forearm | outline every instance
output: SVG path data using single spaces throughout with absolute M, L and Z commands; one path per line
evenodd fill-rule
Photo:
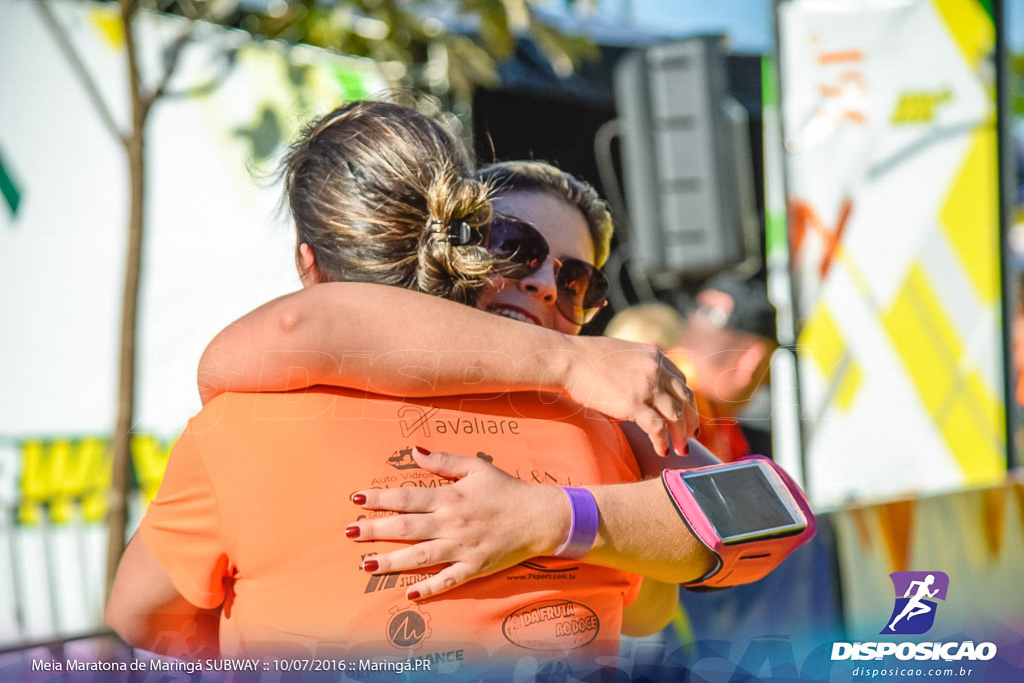
M 663 469 L 689 469 L 719 463 L 718 459 L 696 440 L 690 438 L 687 456 L 671 455 L 663 458 L 654 453 L 646 435 L 633 424 L 624 422 L 621 427 L 631 446 L 641 471 L 648 479 L 638 483 L 591 487 L 600 511 L 599 533 L 594 548 L 586 558 L 590 562 L 632 571 L 651 578 L 677 584 L 696 580 L 712 570 L 717 560 L 711 551 L 693 535 L 686 523 L 680 518 L 660 478 Z
M 135 535 L 128 544 L 118 567 L 105 615 L 108 624 L 127 643 L 135 647 L 183 658 L 197 658 L 217 655 L 218 645 L 220 608 L 203 609 L 189 602 L 175 588 L 163 567 L 155 560 L 139 537 Z
M 687 583 L 701 578 L 714 568 L 717 562 L 715 555 L 693 534 L 677 512 L 660 478 L 638 482 L 585 487 L 593 494 L 598 507 L 599 525 L 593 548 L 582 560 L 588 563 L 628 571 L 671 584 Z M 517 532 L 529 541 L 519 541 L 541 555 L 552 555 L 566 538 L 570 527 L 571 509 L 567 496 L 552 485 L 525 485 L 520 488 L 521 500 L 517 509 L 528 511 L 544 507 L 549 513 L 541 517 L 527 514 L 519 515 Z
M 652 479 L 637 483 L 589 487 L 597 502 L 600 515 L 599 531 L 594 547 L 584 559 L 588 562 L 638 573 L 665 582 L 678 584 L 697 580 L 712 570 L 716 562 L 714 554 L 694 536 L 676 511 L 660 479 Z
M 289 390 L 317 384 L 328 384 L 390 395 L 421 396 L 516 390 L 562 391 L 573 345 L 571 336 L 499 317 L 459 304 L 399 288 L 359 283 L 324 283 L 281 297 L 251 312 L 222 331 L 207 348 L 200 363 L 199 384 L 204 401 L 224 391 Z

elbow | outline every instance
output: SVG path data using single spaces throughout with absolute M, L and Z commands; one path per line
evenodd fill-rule
M 104 617 L 106 624 L 127 644 L 132 647 L 148 649 L 149 621 L 141 604 L 132 599 L 131 587 L 125 584 L 119 568 L 118 574 L 115 578 L 105 610 Z
M 127 633 L 125 629 L 119 612 L 113 608 L 112 604 L 107 603 L 104 614 L 104 621 L 123 641 L 128 642 L 126 637 Z
M 691 548 L 684 554 L 678 556 L 671 561 L 652 565 L 644 571 L 645 575 L 663 582 L 680 585 L 685 585 L 697 582 L 714 573 L 720 566 L 720 561 L 714 553 L 701 544 L 697 547 Z
M 247 321 L 244 326 L 238 325 L 235 333 L 238 337 L 226 349 L 233 353 L 241 349 L 260 354 L 265 354 L 271 351 L 278 353 L 289 352 L 294 355 L 304 353 L 311 348 L 316 349 L 323 331 L 318 323 L 322 318 L 315 314 L 316 309 L 306 302 L 287 299 L 276 303 L 268 319 Z
M 303 348 L 301 343 L 294 340 L 309 327 L 309 316 L 304 314 L 301 307 L 287 300 L 275 302 L 256 318 L 251 314 L 233 323 L 218 333 L 206 347 L 200 359 L 197 374 L 197 382 L 201 400 L 204 405 L 222 393 L 229 391 L 250 391 L 259 389 L 258 366 L 254 365 L 253 356 L 263 348 L 276 349 Z
M 638 638 L 654 635 L 660 632 L 670 624 L 674 615 L 674 608 L 642 620 L 624 621 L 622 631 L 623 635 Z
M 116 598 L 112 597 L 106 608 L 104 617 L 107 624 L 125 643 L 132 647 L 143 647 L 145 638 L 142 621 L 134 617 Z
M 186 659 L 197 659 L 208 656 L 219 657 L 219 628 L 220 608 L 199 609 L 183 601 L 175 607 L 146 612 L 144 607 L 123 602 L 112 597 L 105 611 L 105 622 L 129 647 Z
M 276 325 L 280 334 L 288 336 L 296 334 L 301 328 L 305 318 L 297 306 L 291 305 L 286 305 L 276 314 Z
M 680 557 L 679 561 L 666 566 L 666 574 L 658 577 L 662 580 L 683 585 L 699 581 L 721 569 L 721 560 L 714 552 L 694 537 L 693 543 L 684 556 Z
M 645 577 L 643 587 L 635 603 L 626 607 L 623 613 L 622 634 L 634 637 L 642 637 L 652 635 L 661 631 L 672 621 L 678 607 L 679 596 L 679 588 L 676 584 L 658 581 Z
M 240 328 L 242 332 L 248 333 L 250 329 L 260 330 L 260 334 L 270 333 L 286 338 L 300 334 L 308 328 L 310 322 L 315 320 L 331 298 L 325 298 L 327 290 L 315 288 L 302 289 L 299 292 L 281 297 L 262 307 L 263 312 L 255 311 L 260 317 L 255 317 L 251 314 L 242 318 L 235 326 Z

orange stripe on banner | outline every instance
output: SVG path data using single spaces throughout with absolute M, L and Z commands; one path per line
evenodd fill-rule
M 797 200 L 790 200 L 788 204 L 789 212 L 789 226 L 791 250 L 794 257 L 798 256 L 803 246 L 804 240 L 808 233 L 815 233 L 824 245 L 824 254 L 819 265 L 819 276 L 823 279 L 827 276 L 841 243 L 841 238 L 852 211 L 852 200 L 848 197 L 844 197 L 839 207 L 835 228 L 828 227 L 808 203 Z M 863 116 L 849 111 L 846 116 L 858 122 L 864 123 Z
M 872 535 L 869 526 L 865 509 L 861 508 L 853 508 L 849 510 L 850 517 L 862 549 L 865 555 L 869 554 L 873 547 Z
M 821 265 L 819 275 L 824 280 L 830 269 L 852 210 L 852 200 L 845 196 L 840 206 L 840 212 L 834 232 L 829 236 L 832 238 L 827 240 L 828 248 Z M 847 115 L 852 117 L 852 113 Z
M 791 247 L 791 253 L 794 258 L 800 253 L 807 230 L 807 225 L 813 218 L 813 212 L 805 202 L 790 199 L 787 203 L 788 205 L 788 219 L 789 236 Z
M 1006 489 L 1002 486 L 981 490 L 981 496 L 983 527 L 984 536 L 989 553 L 989 560 L 996 560 L 1000 556 L 1006 529 L 1005 508 Z
M 1023 528 L 1024 526 L 1024 482 L 1018 481 L 1011 481 L 1009 486 L 1012 486 L 1016 499 L 1020 523 Z
M 864 57 L 863 51 L 855 50 L 823 53 L 818 56 L 817 61 L 821 64 L 832 64 L 841 62 L 858 61 L 863 61 Z
M 914 513 L 914 503 L 910 501 L 899 501 L 878 506 L 878 519 L 882 534 L 890 571 L 907 571 L 909 566 L 911 532 Z

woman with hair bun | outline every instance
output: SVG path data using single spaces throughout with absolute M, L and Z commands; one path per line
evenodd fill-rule
M 434 237 L 438 228 L 458 220 L 477 228 L 491 219 L 488 187 L 470 176 L 468 161 L 447 130 L 433 120 L 403 106 L 380 102 L 357 102 L 332 113 L 310 127 L 289 152 L 282 167 L 286 195 L 296 225 L 299 269 L 304 284 L 327 282 L 369 282 L 406 288 L 463 303 L 474 300 L 486 281 L 494 258 L 485 248 L 451 249 Z
M 616 567 L 659 564 L 641 543 L 613 536 L 594 519 L 593 555 L 618 556 L 608 567 L 579 563 L 590 547 L 575 547 L 567 500 L 590 486 L 641 480 L 660 460 L 642 434 L 627 438 L 618 423 L 591 410 L 639 420 L 651 437 L 685 443 L 687 392 L 683 378 L 649 348 L 597 337 L 592 344 L 554 330 L 575 334 L 600 304 L 600 276 L 593 264 L 607 249 L 611 221 L 594 223 L 586 210 L 539 187 L 515 189 L 522 170 L 474 180 L 460 146 L 442 126 L 410 109 L 377 102 L 357 102 L 332 113 L 309 128 L 285 161 L 286 188 L 298 231 L 297 264 L 305 290 L 269 303 L 222 332 L 204 355 L 202 375 L 206 404 L 174 446 L 160 490 L 124 554 L 107 611 L 108 621 L 129 643 L 153 650 L 171 633 L 194 631 L 229 657 L 338 655 L 503 665 L 523 658 L 569 660 L 583 667 L 617 651 L 625 606 L 635 600 L 661 612 L 627 622 L 656 630 L 666 621 L 665 604 L 674 605 L 675 587 L 641 578 Z M 537 536 L 517 540 L 509 567 L 420 603 L 409 587 L 431 575 L 421 570 L 380 575 L 376 555 L 404 547 L 395 543 L 355 544 L 361 526 L 345 524 L 354 509 L 347 496 L 368 489 L 438 489 L 452 482 L 420 466 L 431 450 L 470 453 L 519 479 L 560 485 L 515 487 L 526 505 L 507 512 Z M 711 556 L 685 529 L 673 529 L 674 547 L 660 560 L 670 581 L 697 580 L 713 566 Z M 341 386 L 286 391 L 328 379 Z M 645 453 L 635 455 L 631 442 L 647 444 Z M 491 315 L 456 302 L 473 303 L 499 315 Z M 251 368 L 265 368 L 250 387 Z M 171 653 L 195 658 L 196 649 Z

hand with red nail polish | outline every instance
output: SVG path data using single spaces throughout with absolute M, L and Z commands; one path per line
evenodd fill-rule
M 669 454 L 669 440 L 681 443 L 694 434 L 699 424 L 696 402 L 685 376 L 676 364 L 655 346 L 606 337 L 576 337 L 572 341 L 579 349 L 579 357 L 586 360 L 570 365 L 565 393 L 579 404 L 620 420 L 633 422 L 648 436 L 656 454 Z
M 473 579 L 505 569 L 533 556 L 553 553 L 568 532 L 568 518 L 564 527 L 552 524 L 553 511 L 561 512 L 568 507 L 564 493 L 559 487 L 532 485 L 519 481 L 484 460 L 443 453 L 432 453 L 421 447 L 416 447 L 412 456 L 420 469 L 456 481 L 448 486 L 433 488 L 406 487 L 367 490 L 364 508 L 375 510 L 387 510 L 401 514 L 360 520 L 358 542 L 387 540 L 417 543 L 389 552 L 379 553 L 363 563 L 363 570 L 374 573 L 421 570 L 434 566 L 442 567 L 439 572 L 408 587 L 408 599 L 420 599 L 436 595 Z

